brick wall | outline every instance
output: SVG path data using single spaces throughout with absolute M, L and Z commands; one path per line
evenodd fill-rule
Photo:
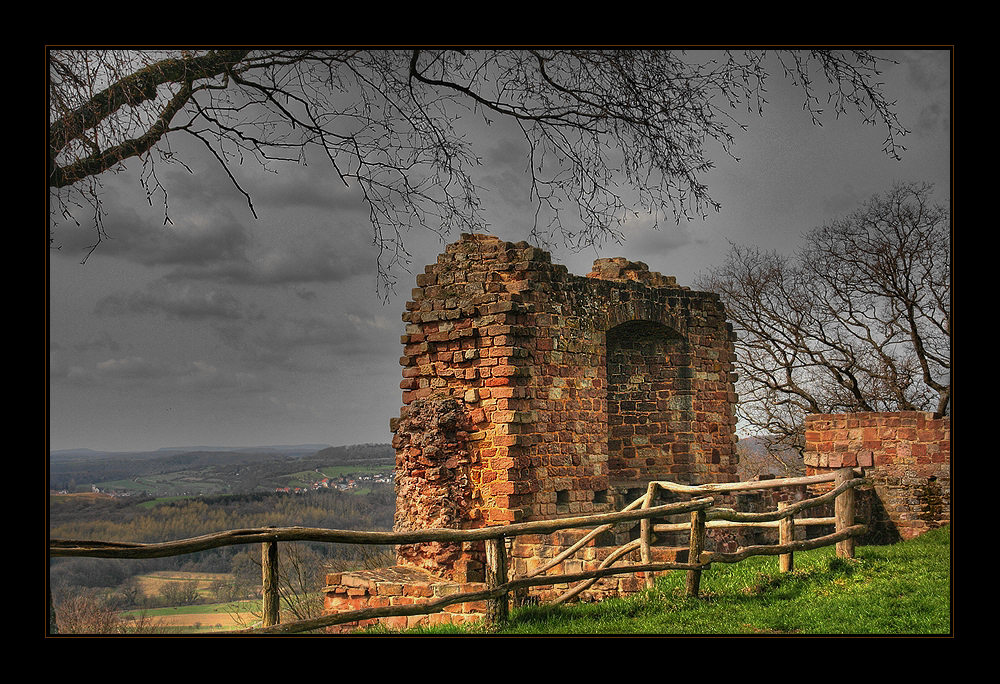
M 552 264 L 548 253 L 524 243 L 508 243 L 487 235 L 463 235 L 419 275 L 404 314 L 402 412 L 393 423 L 400 480 L 409 492 L 430 459 L 420 451 L 412 415 L 427 411 L 426 402 L 452 401 L 467 418 L 460 449 L 467 472 L 467 488 L 448 525 L 469 527 L 620 510 L 629 491 L 656 477 L 692 484 L 735 480 L 736 457 L 734 445 L 733 334 L 717 296 L 678 286 L 673 278 L 650 271 L 646 265 L 621 258 L 599 259 L 586 277 L 569 274 L 564 266 Z M 406 501 L 396 520 L 398 530 L 426 526 L 432 516 Z M 443 576 L 466 581 L 479 580 L 475 558 L 454 572 L 439 564 Z
M 465 234 L 419 274 L 403 315 L 402 410 L 391 422 L 396 452 L 397 531 L 430 527 L 472 528 L 619 510 L 652 479 L 669 479 L 689 485 L 736 480 L 733 351 L 734 335 L 717 296 L 676 285 L 675 278 L 650 271 L 646 265 L 621 258 L 598 259 L 588 276 L 572 275 L 541 249 L 488 236 Z M 483 581 L 483 545 L 406 545 L 396 550 L 399 565 L 419 568 L 456 583 Z M 580 537 L 570 533 L 517 542 L 511 553 L 516 575 L 545 561 Z M 579 569 L 591 569 L 636 531 L 629 525 L 618 528 L 584 552 Z M 639 581 L 627 577 L 602 580 L 584 598 L 637 589 Z
M 874 480 L 873 492 L 862 501 L 865 516 L 871 516 L 873 530 L 866 541 L 870 543 L 884 543 L 910 538 L 950 522 L 950 417 L 935 418 L 933 414 L 922 412 L 815 414 L 807 416 L 805 423 L 805 461 L 808 475 L 849 466 L 863 468 L 866 475 Z
M 399 566 L 388 568 L 342 573 L 331 573 L 326 576 L 324 611 L 330 613 L 394 606 L 406 606 L 438 599 L 458 593 L 467 593 L 485 589 L 485 584 L 442 581 L 437 575 L 411 566 Z M 481 620 L 485 614 L 485 602 L 457 602 L 434 614 L 375 618 L 343 623 L 326 629 L 331 633 L 344 633 L 372 626 L 379 622 L 390 629 L 408 629 L 418 626 L 433 626 L 441 624 L 459 624 Z
M 588 277 L 570 275 L 563 266 L 552 264 L 548 253 L 523 243 L 511 244 L 488 236 L 464 235 L 419 276 L 406 310 L 402 380 L 404 410 L 417 399 L 450 398 L 464 404 L 473 423 L 467 445 L 483 475 L 473 483 L 484 525 L 612 510 L 614 504 L 607 492 L 617 480 L 630 481 L 665 475 L 687 484 L 735 480 L 733 357 L 733 335 L 717 296 L 687 289 L 641 264 L 619 258 L 598 260 Z

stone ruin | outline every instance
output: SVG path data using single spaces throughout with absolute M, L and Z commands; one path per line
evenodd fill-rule
M 813 414 L 806 416 L 804 462 L 808 475 L 826 473 L 844 467 L 861 467 L 873 484 L 870 489 L 860 491 L 858 499 L 859 518 L 868 521 L 869 533 L 857 541 L 861 544 L 886 544 L 908 539 L 951 522 L 951 417 L 919 411 L 865 412 L 843 414 Z
M 509 243 L 492 236 L 464 234 L 419 275 L 403 316 L 402 410 L 390 424 L 396 456 L 396 531 L 429 528 L 470 528 L 617 511 L 645 492 L 649 480 L 666 479 L 685 484 L 736 481 L 734 334 L 717 295 L 679 286 L 675 279 L 623 258 L 598 259 L 587 277 L 572 275 L 546 252 L 525 242 Z M 388 595 L 433 595 L 431 584 L 445 582 L 460 586 L 484 581 L 483 543 L 403 545 L 397 548 L 397 567 L 379 574 L 328 577 L 327 610 L 382 604 Z M 512 576 L 523 576 L 583 536 L 588 530 L 567 530 L 553 535 L 520 537 L 509 545 Z M 560 573 L 593 568 L 614 549 L 638 534 L 638 521 L 591 540 L 578 560 L 566 561 Z M 583 600 L 641 589 L 639 577 L 624 575 L 597 582 Z M 562 588 L 539 591 L 543 598 Z
M 396 530 L 436 527 L 475 527 L 616 511 L 643 493 L 651 479 L 667 479 L 686 484 L 735 481 L 736 463 L 734 444 L 733 334 L 717 296 L 678 286 L 674 278 L 650 271 L 645 264 L 620 258 L 599 259 L 586 277 L 573 276 L 540 248 L 481 235 L 464 235 L 418 277 L 404 316 L 403 409 L 391 426 L 396 450 L 397 501 Z M 475 549 L 423 545 L 400 547 L 397 560 L 458 581 L 482 580 L 482 555 Z
M 395 451 L 396 499 L 395 530 L 480 527 L 618 511 L 644 493 L 651 479 L 692 485 L 736 481 L 734 334 L 717 295 L 679 286 L 673 277 L 650 271 L 646 264 L 621 258 L 598 259 L 587 277 L 572 275 L 546 252 L 524 242 L 510 243 L 491 236 L 464 234 L 419 275 L 403 316 L 402 410 L 390 423 Z M 482 543 L 399 545 L 396 567 L 327 576 L 326 612 L 419 602 L 450 593 L 483 589 L 485 552 Z M 588 529 L 508 539 L 510 575 L 524 577 L 583 537 Z M 639 522 L 622 524 L 588 542 L 579 553 L 551 572 L 569 573 L 594 569 L 618 547 L 639 535 Z M 778 500 L 798 500 L 807 494 L 804 487 L 714 496 L 717 504 L 745 511 L 773 510 Z M 457 603 L 440 614 L 383 619 L 391 628 L 479 619 L 485 606 Z M 643 589 L 641 573 L 603 578 L 579 596 L 580 600 L 598 600 Z M 706 547 L 729 551 L 748 543 L 768 543 L 767 532 L 710 530 Z M 686 561 L 687 534 L 661 537 L 651 561 Z M 514 600 L 551 600 L 569 587 L 555 584 Z M 665 492 L 654 505 L 675 499 Z

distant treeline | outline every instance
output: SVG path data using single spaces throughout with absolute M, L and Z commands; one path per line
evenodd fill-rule
M 300 526 L 363 530 L 387 530 L 392 529 L 395 497 L 392 485 L 380 485 L 364 496 L 327 489 L 297 494 L 260 493 L 181 500 L 154 504 L 128 499 L 81 499 L 62 497 L 50 506 L 49 529 L 51 538 L 86 540 L 143 542 L 147 543 L 181 539 L 234 529 L 270 526 Z M 227 547 L 184 556 L 136 561 L 81 558 L 55 558 L 50 563 L 50 580 L 63 585 L 98 587 L 116 586 L 132 575 L 163 569 L 229 573 L 234 556 L 246 551 L 246 547 Z M 344 545 L 316 545 L 317 551 L 330 558 L 351 557 L 357 551 Z
M 250 492 L 262 489 L 272 489 L 282 484 L 281 478 L 291 472 L 341 465 L 392 465 L 395 451 L 387 444 L 364 444 L 325 448 L 311 455 L 299 456 L 269 452 L 237 451 L 197 451 L 138 457 L 132 456 L 110 455 L 52 459 L 49 464 L 49 488 L 58 491 L 63 490 L 71 492 L 89 490 L 92 484 L 113 481 L 129 481 L 172 473 L 178 473 L 202 483 L 219 483 L 218 488 L 233 492 Z

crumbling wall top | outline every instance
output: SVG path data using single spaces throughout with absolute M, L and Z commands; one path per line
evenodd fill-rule
M 636 282 L 653 287 L 678 287 L 674 276 L 664 276 L 657 272 L 650 271 L 647 265 L 643 262 L 633 262 L 624 257 L 611 257 L 594 260 L 593 270 L 587 274 L 587 278 L 592 278 L 617 282 L 625 282 L 629 281 Z M 690 288 L 681 287 L 686 290 Z

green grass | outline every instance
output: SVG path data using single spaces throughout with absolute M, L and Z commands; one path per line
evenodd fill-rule
M 104 490 L 111 490 L 128 491 L 126 490 L 157 492 L 165 496 L 185 496 L 191 493 L 200 494 L 210 494 L 220 488 L 222 483 L 215 481 L 203 480 L 189 472 L 185 471 L 177 473 L 169 473 L 155 476 L 99 482 L 95 485 Z
M 320 473 L 315 470 L 309 470 L 290 473 L 284 476 L 286 486 L 307 486 L 314 482 L 321 477 L 336 478 L 344 476 L 367 474 L 378 474 L 392 471 L 393 465 L 364 466 L 356 465 L 343 465 L 339 466 L 326 466 L 319 469 Z
M 628 598 L 565 606 L 537 606 L 514 610 L 508 623 L 495 633 L 519 635 L 557 634 L 564 635 L 622 634 L 727 635 L 780 634 L 840 635 L 857 634 L 880 635 L 950 634 L 950 528 L 945 527 L 897 545 L 857 547 L 855 560 L 837 559 L 833 546 L 795 554 L 795 571 L 780 574 L 776 557 L 756 557 L 734 564 L 716 564 L 702 574 L 700 598 L 684 596 L 685 572 L 675 571 L 657 578 L 656 588 Z M 464 629 L 450 627 L 407 632 L 433 634 L 483 633 L 483 627 Z
M 187 494 L 186 496 L 165 496 L 156 498 L 136 505 L 140 508 L 149 509 L 154 508 L 159 505 L 169 503 L 196 498 Z

